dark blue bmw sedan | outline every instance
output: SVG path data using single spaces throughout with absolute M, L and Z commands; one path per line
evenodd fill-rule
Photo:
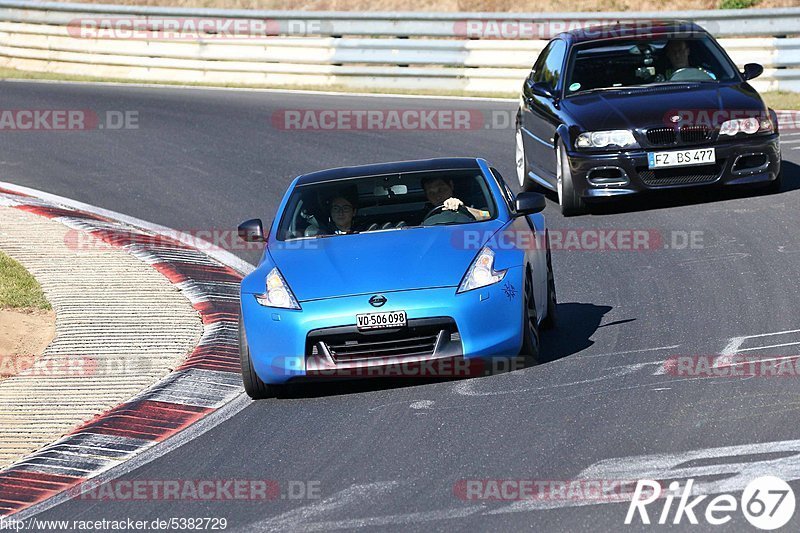
M 516 163 L 519 182 L 523 190 L 548 189 L 556 192 L 564 215 L 582 214 L 590 201 L 677 188 L 750 185 L 780 189 L 781 159 L 776 116 L 748 81 L 762 74 L 763 66 L 750 63 L 740 71 L 713 37 L 696 24 L 687 22 L 653 22 L 580 29 L 558 35 L 544 48 L 523 85 L 516 129 Z

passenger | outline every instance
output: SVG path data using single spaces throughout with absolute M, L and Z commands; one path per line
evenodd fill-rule
M 357 211 L 357 194 L 339 190 L 322 203 L 321 212 L 311 216 L 304 216 L 310 222 L 304 232 L 305 237 L 323 235 L 333 235 L 355 233 L 361 229 L 354 227 L 353 221 Z
M 451 179 L 446 180 L 440 177 L 433 177 L 429 176 L 422 179 L 421 183 L 429 203 L 425 207 L 427 213 L 436 206 L 443 206 L 443 210 L 448 210 L 457 211 L 460 207 L 465 205 L 463 201 L 453 196 L 454 189 L 454 185 Z M 471 207 L 465 206 L 466 210 L 477 220 L 482 220 L 487 219 L 491 216 L 489 212 Z
M 353 225 L 353 221 L 357 211 L 356 201 L 343 194 L 336 194 L 330 200 L 330 227 L 333 234 L 345 234 L 352 233 L 357 231 Z

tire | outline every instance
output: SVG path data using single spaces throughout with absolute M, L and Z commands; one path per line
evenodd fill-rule
M 241 317 L 239 323 L 239 336 L 240 358 L 242 373 L 242 378 L 245 391 L 254 400 L 267 398 L 275 395 L 276 387 L 268 385 L 261 380 L 256 373 L 253 367 Z
M 558 198 L 563 216 L 572 216 L 584 213 L 586 209 L 584 200 L 575 192 L 571 170 L 563 141 L 559 139 L 556 148 L 557 170 L 557 190 Z
M 535 305 L 530 277 L 526 275 L 524 300 L 523 333 L 523 340 L 519 356 L 529 365 L 535 364 L 539 361 L 540 342 Z
M 768 184 L 764 189 L 768 194 L 775 194 L 780 192 L 782 188 L 782 169 L 778 174 L 775 180 Z
M 547 252 L 547 279 L 548 293 L 547 314 L 541 325 L 541 329 L 552 329 L 556 327 L 557 323 L 557 299 L 551 257 L 551 252 L 548 245 Z
M 518 114 L 516 125 L 515 138 L 515 161 L 518 181 L 523 192 L 542 192 L 543 188 L 528 176 L 528 168 L 527 159 L 524 148 L 523 135 L 521 129 L 520 118 Z

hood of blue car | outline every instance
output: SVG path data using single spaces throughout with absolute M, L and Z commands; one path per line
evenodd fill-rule
M 278 243 L 269 247 L 270 255 L 299 301 L 372 293 L 450 286 L 457 286 L 484 243 L 504 225 L 499 221 L 493 220 L 469 225 L 437 226 L 339 236 Z
M 710 84 L 688 83 L 684 84 L 636 88 L 623 88 L 576 95 L 563 100 L 562 106 L 575 120 L 577 126 L 586 131 L 620 129 L 633 129 L 646 126 L 662 126 L 670 124 L 670 116 L 686 113 L 700 121 L 713 115 L 714 111 L 743 111 L 764 112 L 765 106 L 759 95 L 748 84 Z

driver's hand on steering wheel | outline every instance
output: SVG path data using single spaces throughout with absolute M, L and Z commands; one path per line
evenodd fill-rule
M 446 210 L 456 211 L 463 205 L 463 201 L 455 197 L 451 197 L 443 202 L 443 209 Z

